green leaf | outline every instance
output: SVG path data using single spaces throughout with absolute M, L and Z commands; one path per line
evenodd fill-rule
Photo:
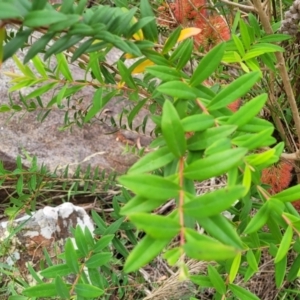
M 137 87 L 132 77 L 130 72 L 125 65 L 121 60 L 118 60 L 117 65 L 119 71 L 123 81 L 127 84 L 129 88 L 136 90 L 137 88 Z
M 164 147 L 157 150 L 147 154 L 147 155 L 139 159 L 127 172 L 129 174 L 136 174 L 149 172 L 160 168 L 166 165 L 175 159 L 174 155 L 173 155 L 167 147 Z
M 88 298 L 95 298 L 100 296 L 104 294 L 104 291 L 101 289 L 95 286 L 89 284 L 77 283 L 75 286 L 75 292 L 77 295 L 77 297 Z
M 28 300 L 28 297 L 21 296 L 17 295 L 12 295 L 14 296 L 9 296 L 8 300 Z
M 26 101 L 40 96 L 44 94 L 55 87 L 58 83 L 59 82 L 52 82 L 54 83 L 50 83 L 43 86 L 34 90 L 34 91 L 30 93 L 26 96 L 24 98 Z
M 163 258 L 167 261 L 170 266 L 174 266 L 178 261 L 180 257 L 182 254 L 182 249 L 180 247 L 176 247 L 167 251 L 163 254 Z
M 147 235 L 146 235 L 130 253 L 125 263 L 124 267 L 124 271 L 127 273 L 135 271 L 139 269 L 148 263 L 160 253 L 166 246 L 170 241 L 172 239 L 163 240 L 159 239 L 155 239 Z
M 271 211 L 269 203 L 269 201 L 263 204 L 263 205 L 255 215 L 250 221 L 244 231 L 245 234 L 248 234 L 256 232 L 263 226 L 265 225 L 269 217 L 269 215 Z
M 249 13 L 248 16 L 250 25 L 254 28 L 255 34 L 256 36 L 260 38 L 261 37 L 261 33 L 260 24 L 257 19 L 256 16 L 255 16 L 251 13 Z
M 57 293 L 61 299 L 65 299 L 65 298 L 69 299 L 70 297 L 69 289 L 68 289 L 67 285 L 63 282 L 62 278 L 57 276 L 55 280 L 55 285 Z
M 212 265 L 208 265 L 208 275 L 210 280 L 217 292 L 223 295 L 226 293 L 226 287 L 224 281 L 218 272 Z
M 88 247 L 88 245 L 86 241 L 85 236 L 81 227 L 79 226 L 77 226 L 75 232 L 75 238 L 76 244 L 78 248 L 78 250 L 83 254 L 81 255 L 87 256 L 89 252 Z
M 164 46 L 162 50 L 162 54 L 167 54 L 176 44 L 181 32 L 182 28 L 181 26 L 178 26 L 170 35 L 166 41 Z
M 232 264 L 230 268 L 229 277 L 229 283 L 235 282 L 234 281 L 239 270 L 240 265 L 241 261 L 241 252 L 239 252 L 239 254 L 238 252 L 233 260 Z
M 120 212 L 121 215 L 130 215 L 131 213 L 142 212 L 149 212 L 163 204 L 165 201 L 165 199 L 157 199 L 159 200 L 151 199 L 139 196 L 135 196 L 127 203 L 122 208 Z
M 76 49 L 73 54 L 71 59 L 71 63 L 77 60 L 80 56 L 86 52 L 88 48 L 92 45 L 93 41 L 92 37 L 84 42 L 79 46 Z M 89 65 L 93 62 L 89 61 L 88 65 Z M 98 64 L 98 69 L 100 69 L 99 65 Z
M 134 23 L 130 28 L 127 34 L 126 35 L 127 38 L 130 38 L 136 33 L 150 22 L 156 19 L 154 18 L 156 17 L 146 17 L 139 19 L 138 22 Z M 150 43 L 150 41 L 146 41 L 149 43 Z M 152 48 L 152 47 L 153 46 L 149 47 Z M 142 42 L 144 42 L 143 40 Z
M 244 195 L 245 191 L 245 187 L 236 185 L 236 186 L 229 187 L 217 190 L 194 198 L 183 206 L 183 209 L 186 214 L 198 218 L 203 218 L 215 215 L 220 213 L 226 210 L 237 200 Z
M 227 150 L 231 149 L 232 147 L 230 139 L 225 137 L 226 138 L 220 138 L 219 140 L 215 141 L 209 146 L 205 149 L 204 155 L 207 156 L 213 155 L 213 154 Z
M 260 43 L 256 45 L 251 47 L 251 49 L 241 58 L 245 61 L 250 59 L 261 55 L 266 53 L 273 52 L 283 52 L 284 50 L 283 48 L 277 45 L 265 43 Z
M 79 266 L 75 249 L 71 240 L 72 239 L 68 239 L 65 244 L 65 251 L 66 263 L 73 273 L 77 274 L 79 271 Z
M 87 5 L 87 1 L 89 0 L 81 0 L 76 3 L 78 3 L 76 7 L 75 6 L 75 11 L 74 11 L 75 13 L 80 15 L 83 14 L 83 13 L 86 9 Z
M 258 72 L 254 72 L 243 75 L 234 81 L 225 88 L 214 97 L 211 102 L 207 105 L 207 110 L 212 111 L 225 107 L 230 104 L 230 103 L 235 101 L 247 93 L 253 85 L 257 82 L 260 77 L 260 73 Z
M 209 278 L 207 277 L 209 276 L 199 275 L 190 275 L 190 280 L 197 285 L 199 285 L 199 287 L 213 287 L 213 286 Z
M 295 280 L 298 276 L 298 273 L 300 269 L 300 254 L 298 254 L 296 258 L 297 259 L 294 259 L 289 271 L 289 272 L 287 276 L 287 280 L 291 282 Z
M 46 0 L 33 0 L 32 3 L 32 10 L 38 10 L 43 9 L 46 5 L 48 1 Z
M 95 53 L 90 53 L 89 56 L 88 70 L 91 69 L 93 73 L 93 74 L 100 83 L 103 83 L 103 80 L 100 67 L 99 54 Z
M 251 42 L 250 37 L 246 23 L 241 19 L 240 18 L 239 25 L 241 36 L 245 49 L 248 50 L 250 47 Z
M 256 273 L 258 270 L 258 264 L 255 256 L 252 250 L 251 249 L 247 251 L 246 258 L 249 265 Z
M 104 265 L 108 263 L 112 257 L 112 253 L 108 252 L 103 252 L 101 253 L 93 254 L 86 262 L 85 264 L 87 268 L 97 268 Z
M 271 136 L 274 130 L 275 129 L 271 127 L 271 128 L 266 129 L 256 134 L 249 134 L 241 136 L 235 137 L 237 138 L 232 139 L 232 144 L 236 145 L 240 147 L 248 148 L 250 150 L 267 146 L 274 144 L 277 141 Z
M 197 150 L 202 150 L 207 148 L 213 144 L 214 142 L 226 137 L 227 137 L 234 132 L 237 128 L 236 126 L 232 125 L 224 125 L 222 126 L 209 128 L 203 132 L 197 133 L 191 137 L 188 141 L 188 150 L 194 151 Z
M 197 96 L 189 85 L 181 81 L 171 81 L 164 83 L 157 87 L 157 91 L 166 94 L 175 98 L 188 99 L 195 99 L 198 97 Z
M 2 105 L 0 105 L 0 112 L 2 113 L 9 112 L 11 109 L 8 105 L 4 104 Z
M 286 256 L 277 263 L 275 263 L 275 280 L 276 286 L 277 288 L 281 288 L 283 284 L 284 279 L 287 269 L 287 256 Z
M 181 123 L 185 132 L 204 131 L 202 130 L 208 129 L 208 128 L 213 126 L 215 121 L 213 117 L 211 115 L 201 114 L 194 114 L 196 115 L 189 116 L 181 120 Z
M 157 42 L 158 38 L 158 32 L 156 22 L 154 18 L 153 20 L 145 25 L 142 30 L 144 35 L 144 38 L 147 40 L 154 41 L 152 42 Z M 148 0 L 141 0 L 140 5 L 141 18 L 148 17 L 155 17 L 155 16 L 152 10 L 152 6 L 150 4 Z
M 127 119 L 129 128 L 132 129 L 132 123 L 134 119 L 139 112 L 144 106 L 145 104 L 148 100 L 146 97 L 145 99 L 140 101 L 133 107 L 133 109 L 132 107 Z
M 249 165 L 246 164 L 244 170 L 242 185 L 245 187 L 245 194 L 243 195 L 246 195 L 250 189 L 251 187 L 252 179 L 252 175 L 251 170 L 249 166 Z
M 168 66 L 170 67 L 171 65 L 169 61 L 160 53 L 156 51 L 149 49 L 142 49 L 142 52 L 146 58 L 147 58 L 155 64 L 158 65 Z
M 73 36 L 65 35 L 59 39 L 52 45 L 48 48 L 44 56 L 44 60 L 48 59 L 51 55 L 61 52 L 73 46 L 82 40 L 82 37 L 80 36 Z
M 175 197 L 179 194 L 179 185 L 165 178 L 160 177 L 155 175 L 143 174 L 131 174 L 127 175 L 124 175 L 118 178 L 118 180 L 122 185 L 126 186 L 138 195 L 147 198 L 150 196 L 151 199 L 156 200 L 164 199 L 164 200 Z M 151 195 L 149 195 L 149 191 L 151 191 Z
M 170 59 L 171 61 L 178 60 L 177 63 L 176 68 L 177 70 L 181 70 L 188 62 L 191 58 L 192 53 L 194 48 L 194 44 L 192 39 L 188 39 L 181 43 L 180 45 L 172 54 Z
M 251 120 L 250 120 L 248 124 L 242 125 L 244 126 L 239 127 L 239 131 L 242 131 L 252 133 L 257 133 L 266 129 L 269 128 L 273 127 L 272 123 L 269 122 L 265 120 L 256 117 Z
M 261 300 L 258 297 L 246 289 L 240 286 L 233 284 L 229 284 L 229 288 L 238 299 L 249 300 Z
M 225 43 L 221 43 L 215 47 L 207 54 L 201 60 L 199 64 L 193 74 L 190 80 L 190 85 L 193 86 L 197 86 L 210 76 L 217 68 L 219 66 L 225 51 Z
M 111 224 L 104 230 L 103 235 L 115 234 L 116 232 L 124 222 L 125 217 L 122 217 L 120 218 Z M 115 237 L 114 238 L 115 240 Z
M 243 244 L 241 240 L 239 235 L 237 234 L 236 230 L 229 221 L 230 220 L 226 219 L 223 215 L 216 215 L 211 217 L 203 218 L 196 218 L 200 226 L 201 226 L 213 237 L 225 244 L 228 245 L 232 246 L 238 249 L 243 249 Z
M 32 62 L 35 68 L 39 73 L 42 77 L 48 78 L 47 73 L 45 67 L 46 69 L 46 67 L 42 61 L 41 60 L 39 56 L 36 56 L 32 58 Z M 25 65 L 25 62 L 24 63 Z
M 21 63 L 21 62 L 15 54 L 13 57 L 13 59 L 15 63 L 19 69 L 24 75 L 25 76 L 28 78 L 36 79 L 36 76 L 35 75 L 28 66 Z
M 146 71 L 150 74 L 162 80 L 163 81 L 169 81 L 180 80 L 182 76 L 182 75 L 180 72 L 173 68 L 168 66 L 156 65 L 154 66 L 152 66 L 146 67 Z
M 14 38 L 13 38 L 8 42 L 5 45 L 3 49 L 3 62 L 14 55 L 17 51 L 18 50 L 24 46 L 24 44 L 28 39 L 32 32 L 32 29 L 24 29 L 26 30 L 19 31 Z
M 73 78 L 71 72 L 69 68 L 69 65 L 65 55 L 62 53 L 60 53 L 56 55 L 57 62 L 58 62 L 57 68 L 65 78 L 66 79 L 70 81 L 73 81 Z
M 50 25 L 48 31 L 51 32 L 65 31 L 68 28 L 72 26 L 73 27 L 68 31 L 72 34 L 75 34 L 73 28 L 79 25 L 76 24 L 81 21 L 81 16 L 77 15 L 72 15 L 68 14 L 68 18 L 66 20 L 59 22 L 53 23 L 55 24 Z M 91 36 L 94 32 L 94 31 L 91 27 L 89 33 L 90 33 Z M 105 26 L 103 26 L 103 29 L 105 29 Z M 88 36 L 89 34 L 85 34 Z M 81 24 L 80 22 L 79 24 Z M 73 26 L 71 25 L 75 25 Z
M 172 238 L 178 234 L 180 230 L 179 220 L 177 221 L 173 220 L 170 216 L 165 216 L 153 215 L 145 213 L 134 213 L 129 215 L 129 219 L 140 229 L 144 231 L 151 237 L 155 239 L 164 239 L 164 240 Z
M 245 54 L 245 51 L 244 46 L 242 42 L 236 35 L 232 34 L 232 38 L 238 51 L 241 57 L 242 55 L 242 58 Z
M 258 40 L 258 44 L 261 43 L 268 43 L 279 42 L 291 39 L 291 36 L 287 34 L 278 34 L 272 33 L 271 35 L 267 35 Z
M 14 18 L 21 18 L 22 16 L 22 15 L 19 9 L 12 3 L 1 1 L 0 4 L 0 19 L 3 20 Z
M 240 107 L 238 111 L 236 112 L 228 119 L 227 123 L 229 124 L 233 124 L 239 127 L 240 127 L 246 124 L 258 114 L 264 106 L 268 98 L 268 94 L 263 94 L 254 98 L 241 107 Z
M 246 157 L 246 161 L 252 166 L 257 166 L 268 163 L 269 161 L 269 164 L 273 163 L 274 160 L 278 161 L 279 157 L 274 154 L 276 153 L 275 149 L 271 149 L 264 151 L 264 152 L 252 154 Z
M 44 297 L 53 297 L 57 296 L 56 287 L 54 283 L 46 283 L 44 284 L 38 284 L 38 285 L 27 288 L 25 288 L 22 292 L 23 295 L 29 297 L 35 297 L 39 298 Z
M 46 278 L 54 278 L 57 276 L 66 276 L 73 272 L 72 271 L 67 264 L 61 264 L 57 265 L 51 266 L 45 269 L 40 272 L 41 275 Z
M 66 0 L 62 1 L 62 3 L 60 7 L 60 12 L 67 13 L 65 14 L 72 13 L 74 12 L 74 1 L 72 0 Z
M 161 126 L 163 135 L 166 143 L 170 151 L 173 155 L 177 157 L 181 157 L 185 154 L 186 148 L 186 141 L 182 124 L 181 125 L 180 119 L 176 110 L 170 101 L 166 100 L 163 107 Z
M 50 41 L 54 37 L 55 33 L 50 33 L 47 33 L 33 43 L 28 50 L 28 51 L 24 58 L 24 64 L 28 62 L 30 59 L 34 59 L 37 54 L 43 51 Z M 47 75 L 44 71 L 43 73 L 41 73 L 43 77 L 47 77 Z
M 204 234 L 200 234 L 194 230 L 189 228 L 185 228 L 185 234 L 186 242 L 184 246 L 185 253 L 191 258 L 199 260 L 210 261 L 222 260 L 231 259 L 235 257 L 238 253 L 236 249 L 230 246 L 225 245 L 214 239 Z
M 276 195 L 276 199 L 278 199 L 283 202 L 290 202 L 299 200 L 300 196 L 300 186 L 298 183 L 298 185 L 291 187 L 277 194 Z
M 185 168 L 184 172 L 184 176 L 189 179 L 199 180 L 200 181 L 213 177 L 221 175 L 226 172 L 233 168 L 238 166 L 242 161 L 244 157 L 248 150 L 244 148 L 236 148 L 234 149 L 226 150 L 220 153 L 217 153 L 194 162 Z
M 110 234 L 112 235 L 106 235 L 102 237 L 101 238 L 101 239 L 97 241 L 95 245 L 93 250 L 94 252 L 98 252 L 107 247 L 112 240 L 113 240 L 114 236 L 114 235 Z
M 57 22 L 61 22 L 67 20 L 68 16 L 55 10 L 46 9 L 44 10 L 37 10 L 29 12 L 25 17 L 23 23 L 24 26 L 33 27 L 39 27 L 49 25 Z
M 292 241 L 293 233 L 293 231 L 292 226 L 288 226 L 286 231 L 282 238 L 280 245 L 275 258 L 275 264 L 279 262 L 286 256 Z
M 92 106 L 89 110 L 85 116 L 84 121 L 86 123 L 92 119 L 102 108 L 103 107 L 102 94 L 103 91 L 102 88 L 98 88 L 94 94 L 92 102 L 93 102 Z

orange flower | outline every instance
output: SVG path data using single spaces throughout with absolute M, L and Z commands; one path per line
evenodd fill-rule
M 286 161 L 280 161 L 280 162 L 270 167 L 263 170 L 261 179 L 262 183 L 266 184 L 270 186 L 269 190 L 268 190 L 272 195 L 280 192 L 288 187 L 290 183 L 292 178 L 292 174 L 291 172 L 293 168 L 292 164 Z
M 228 26 L 226 22 L 222 16 L 217 15 L 209 14 L 205 6 L 207 1 L 203 0 L 193 0 L 193 5 L 190 4 L 189 0 L 177 0 L 174 4 L 170 6 L 176 19 L 180 24 L 187 25 L 191 25 L 201 29 L 200 33 L 194 37 L 195 45 L 198 49 L 200 47 L 207 51 L 219 43 L 230 39 L 230 31 Z
M 240 108 L 241 104 L 241 100 L 239 99 L 235 101 L 228 105 L 228 108 L 233 112 L 239 111 L 237 110 Z
M 207 51 L 218 44 L 222 42 L 230 39 L 230 31 L 228 26 L 225 20 L 221 16 L 217 15 L 212 15 L 208 17 L 207 21 L 203 19 L 201 21 L 201 15 L 195 22 L 195 26 L 202 29 L 201 33 L 195 37 L 195 43 L 198 48 L 202 48 Z

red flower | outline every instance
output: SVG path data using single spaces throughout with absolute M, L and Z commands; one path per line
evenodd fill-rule
M 194 26 L 201 29 L 200 33 L 194 37 L 195 44 L 198 49 L 200 47 L 207 51 L 219 43 L 230 39 L 230 31 L 228 26 L 226 22 L 222 16 L 217 15 L 209 14 L 205 6 L 207 1 L 203 0 L 194 0 L 192 6 L 188 0 L 177 0 L 174 4 L 170 6 L 177 21 L 185 26 L 190 25 Z
M 269 185 L 270 187 L 268 191 L 273 195 L 280 192 L 288 187 L 290 183 L 292 178 L 292 174 L 291 172 L 293 168 L 292 164 L 286 161 L 280 161 L 279 163 L 263 170 L 261 179 L 262 183 Z

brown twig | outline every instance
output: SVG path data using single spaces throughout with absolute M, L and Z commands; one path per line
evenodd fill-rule
M 277 65 L 284 87 L 287 97 L 287 99 L 291 109 L 296 131 L 298 141 L 300 141 L 300 119 L 297 105 L 293 90 L 290 81 L 286 66 L 285 60 L 283 54 L 280 52 L 276 52 L 275 55 L 278 63 Z M 264 10 L 262 4 L 260 0 L 253 0 L 253 2 L 262 25 L 264 29 L 267 34 L 273 34 L 273 31 L 267 15 Z M 297 148 L 295 154 L 299 155 L 300 153 Z M 300 159 L 300 156 L 297 158 Z

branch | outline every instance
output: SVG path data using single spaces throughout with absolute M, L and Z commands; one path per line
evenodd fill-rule
M 298 141 L 300 141 L 300 119 L 297 105 L 293 90 L 290 81 L 288 73 L 286 68 L 285 61 L 284 57 L 282 52 L 277 52 L 275 53 L 278 64 L 277 65 L 281 77 L 287 97 L 292 113 L 296 131 Z M 263 9 L 262 5 L 261 0 L 253 0 L 254 5 L 261 21 L 262 25 L 264 29 L 267 34 L 273 34 L 272 28 L 267 16 Z
M 228 5 L 236 7 L 242 10 L 243 11 L 249 12 L 253 11 L 251 12 L 256 12 L 256 8 L 251 6 L 241 4 L 237 3 L 227 0 L 222 0 L 220 1 Z
M 298 150 L 297 152 L 291 153 L 283 153 L 279 156 L 282 158 L 289 160 L 298 160 L 296 161 L 300 160 L 300 151 Z

